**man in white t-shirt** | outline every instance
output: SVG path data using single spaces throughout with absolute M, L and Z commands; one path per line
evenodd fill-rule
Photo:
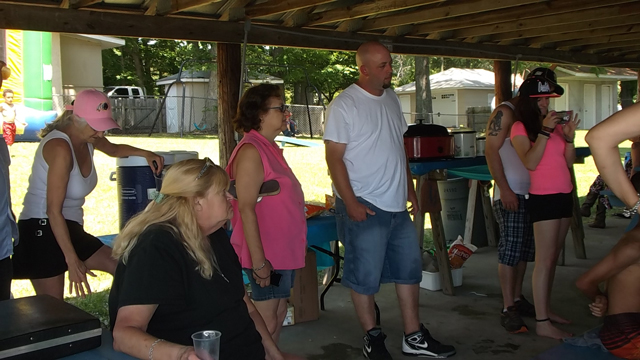
M 434 357 L 447 357 L 456 353 L 452 346 L 440 344 L 420 322 L 418 307 L 419 284 L 422 276 L 420 250 L 416 233 L 407 210 L 407 201 L 411 202 L 410 210 L 416 214 L 418 203 L 403 143 L 403 135 L 407 128 L 398 97 L 390 87 L 392 75 L 391 57 L 389 52 L 381 43 L 369 42 L 359 46 L 356 56 L 360 76 L 358 81 L 346 89 L 329 104 L 325 129 L 326 158 L 336 195 L 336 214 L 339 238 L 346 245 L 342 284 L 351 289 L 351 295 L 358 318 L 365 333 L 363 353 L 368 359 L 392 359 L 384 343 L 386 336 L 376 324 L 374 296 L 378 291 L 381 283 L 395 283 L 404 325 L 402 350 L 405 355 Z

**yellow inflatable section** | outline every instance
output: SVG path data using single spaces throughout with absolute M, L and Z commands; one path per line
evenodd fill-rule
M 23 103 L 24 86 L 23 81 L 23 51 L 22 47 L 23 41 L 23 32 L 19 30 L 6 30 L 6 51 L 7 65 L 11 71 L 11 76 L 3 82 L 2 90 L 11 89 L 14 93 L 14 103 L 19 104 Z

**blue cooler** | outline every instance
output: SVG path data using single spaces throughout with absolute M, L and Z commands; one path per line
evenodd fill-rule
M 156 181 L 152 171 L 144 157 L 130 156 L 132 157 L 117 158 L 116 163 L 117 167 L 116 174 L 117 187 L 119 211 L 119 222 L 121 230 L 129 219 L 144 209 L 152 198 L 156 190 Z

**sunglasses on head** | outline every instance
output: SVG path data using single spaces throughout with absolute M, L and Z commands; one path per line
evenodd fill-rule
M 283 113 L 287 111 L 289 107 L 288 105 L 283 104 L 283 105 L 276 107 L 269 107 L 269 109 L 279 110 L 279 111 Z
M 196 181 L 200 179 L 204 174 L 209 167 L 215 166 L 215 163 L 209 158 L 207 157 L 203 160 L 205 160 L 205 164 L 204 165 L 200 171 L 197 177 L 196 176 Z

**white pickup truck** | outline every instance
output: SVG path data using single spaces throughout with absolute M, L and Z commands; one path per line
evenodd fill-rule
M 141 98 L 146 95 L 144 89 L 140 87 L 128 86 L 109 86 L 104 88 L 104 92 L 111 98 L 132 98 L 130 99 Z

